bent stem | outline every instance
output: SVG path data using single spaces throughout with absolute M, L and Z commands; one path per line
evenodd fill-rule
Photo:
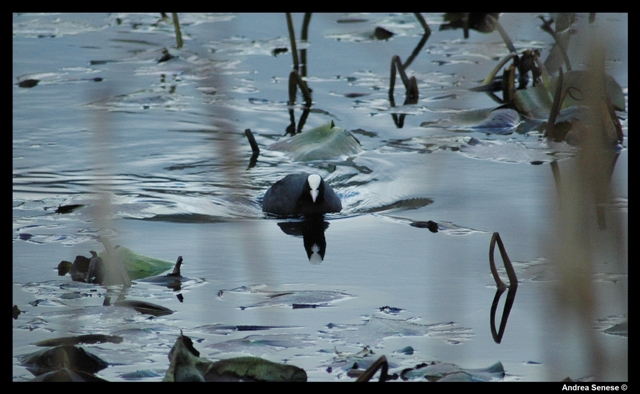
M 483 86 L 489 84 L 495 77 L 501 68 L 510 60 L 518 56 L 516 52 L 511 52 L 503 58 L 500 61 L 491 71 L 488 76 L 484 79 L 480 86 Z
M 517 53 L 517 51 L 513 43 L 506 32 L 498 21 L 497 19 L 490 15 L 487 15 L 487 17 L 496 28 L 498 31 L 510 52 Z
M 369 382 L 378 370 L 381 369 L 380 377 L 378 382 L 384 382 L 388 375 L 388 363 L 386 357 L 382 355 L 368 368 L 357 378 L 356 382 Z
M 563 58 L 567 71 L 571 71 L 571 64 L 565 48 L 561 43 L 556 33 L 551 26 L 553 19 L 548 21 L 542 16 L 538 16 L 543 22 L 542 29 L 548 33 L 553 37 L 556 44 Z
M 501 279 L 498 273 L 495 265 L 495 261 L 493 256 L 496 242 L 497 242 L 503 262 L 505 268 L 510 282 L 509 288 L 516 288 L 518 284 L 517 276 L 498 232 L 494 232 L 491 239 L 489 255 L 490 269 L 499 290 L 505 290 L 507 287 Z
M 291 106 L 295 103 L 296 85 L 299 87 L 302 92 L 303 96 L 305 100 L 305 106 L 310 107 L 312 103 L 311 95 L 309 90 L 306 84 L 295 69 L 290 73 L 289 80 L 289 101 Z

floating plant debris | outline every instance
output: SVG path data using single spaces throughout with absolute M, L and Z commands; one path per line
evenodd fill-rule
M 408 380 L 425 379 L 429 381 L 438 381 L 443 382 L 448 381 L 481 382 L 498 381 L 503 379 L 505 375 L 504 367 L 500 361 L 486 368 L 476 369 L 463 369 L 454 364 L 435 362 L 418 365 L 414 368 L 402 371 L 401 376 L 402 380 Z
M 25 366 L 36 376 L 45 373 L 61 369 L 66 368 L 76 371 L 81 371 L 89 373 L 94 373 L 104 369 L 108 366 L 108 363 L 81 348 L 69 345 L 62 345 L 49 349 L 44 349 L 27 355 L 19 356 L 20 363 Z
M 40 346 L 48 346 L 46 347 L 65 345 L 90 344 L 101 343 L 120 343 L 123 341 L 123 337 L 118 336 L 99 334 L 90 334 L 86 335 L 81 335 L 73 337 L 65 337 L 55 338 L 39 341 L 33 345 Z
M 271 382 L 294 381 L 303 382 L 307 380 L 306 372 L 301 368 L 291 365 L 275 363 L 258 357 L 239 357 L 213 362 L 199 357 L 199 353 L 193 346 L 191 339 L 181 334 L 176 341 L 169 354 L 170 365 L 164 378 L 165 382 L 217 381 L 250 381 Z

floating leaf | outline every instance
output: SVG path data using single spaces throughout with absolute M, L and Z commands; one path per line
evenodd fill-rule
M 50 349 L 46 349 L 33 353 L 27 355 L 19 356 L 20 363 L 36 376 L 48 372 L 66 368 L 76 371 L 83 371 L 89 373 L 95 373 L 105 368 L 109 365 L 97 356 L 87 352 L 83 349 L 68 345 L 62 345 Z
M 354 155 L 360 153 L 362 150 L 358 141 L 352 134 L 336 126 L 332 122 L 301 133 L 273 144 L 268 149 L 287 153 L 296 161 L 308 161 L 315 160 L 330 159 L 345 155 Z
M 160 316 L 169 315 L 175 312 L 172 310 L 158 305 L 143 301 L 129 300 L 124 300 L 122 301 L 116 301 L 113 305 L 117 307 L 122 307 L 131 308 L 143 314 L 147 314 L 155 316 Z
M 155 378 L 163 376 L 155 372 L 150 370 L 136 370 L 135 372 L 125 373 L 120 375 L 121 378 L 128 380 L 140 379 L 149 378 Z
M 26 80 L 19 81 L 17 85 L 22 88 L 31 88 L 36 86 L 40 81 L 36 79 L 24 79 Z
M 552 143 L 545 140 L 530 140 L 526 141 L 502 140 L 486 140 L 482 141 L 473 139 L 467 144 L 461 145 L 460 151 L 463 155 L 477 159 L 485 160 L 489 160 L 501 162 L 538 164 L 560 160 L 571 157 L 575 154 L 576 148 L 569 145 Z
M 286 292 L 264 292 L 270 299 L 248 306 L 242 306 L 241 309 L 270 306 L 290 306 L 295 309 L 306 308 L 327 307 L 331 303 L 353 297 L 349 294 L 337 291 L 305 290 L 298 290 Z
M 141 279 L 141 281 L 158 285 L 165 286 L 176 291 L 182 289 L 184 284 L 190 282 L 197 282 L 197 281 L 181 276 L 181 267 L 183 259 L 180 255 L 171 273 L 164 275 L 155 276 Z
M 121 260 L 130 277 L 132 280 L 160 274 L 171 268 L 173 268 L 175 263 L 168 261 L 147 256 L 137 253 L 123 246 L 116 246 L 115 249 L 118 256 Z M 105 256 L 105 251 L 98 256 L 104 258 Z
M 538 84 L 534 87 L 530 87 L 526 89 L 517 90 L 514 97 L 514 102 L 516 107 L 520 113 L 534 119 L 548 119 L 550 110 L 553 103 L 553 101 L 548 89 L 541 84 Z
M 516 91 L 514 102 L 518 111 L 522 114 L 526 114 L 529 118 L 548 120 L 553 100 L 553 92 L 555 92 L 558 76 L 550 79 L 548 88 L 541 84 Z M 569 88 L 571 94 L 567 94 L 562 104 L 562 109 L 567 109 L 576 106 L 585 105 L 585 101 L 584 92 L 589 91 L 588 84 L 593 83 L 589 77 L 589 72 L 585 70 L 574 70 L 563 73 L 563 88 L 561 94 L 564 94 Z M 611 101 L 615 109 L 621 111 L 625 111 L 625 102 L 623 90 L 611 75 L 605 75 L 605 90 Z
M 88 335 L 83 335 L 72 337 L 66 337 L 54 338 L 40 341 L 34 344 L 37 346 L 49 346 L 70 345 L 74 345 L 82 343 L 86 344 L 105 343 L 109 342 L 114 343 L 120 343 L 123 341 L 122 337 L 118 336 L 105 335 L 101 334 L 92 334 Z
M 181 334 L 176 341 L 169 354 L 170 365 L 163 381 L 176 382 L 199 381 L 267 381 L 272 382 L 295 381 L 307 381 L 307 374 L 303 369 L 289 365 L 276 363 L 256 357 L 241 357 L 213 362 L 199 357 L 199 353 L 195 349 L 190 338 Z
M 623 337 L 628 337 L 628 321 L 625 321 L 625 322 L 617 324 L 606 329 L 604 332 L 611 335 L 615 335 Z
M 425 378 L 430 381 L 472 381 L 476 382 L 485 381 L 494 381 L 503 379 L 505 375 L 505 371 L 501 362 L 498 362 L 486 368 L 478 369 L 463 369 L 453 364 L 434 362 L 435 363 L 419 365 L 416 368 L 404 370 L 401 374 L 402 380 L 408 380 L 421 379 Z
M 412 337 L 423 336 L 440 338 L 452 344 L 459 344 L 464 341 L 470 339 L 473 335 L 471 329 L 460 327 L 453 322 L 431 324 L 425 325 L 416 323 L 408 319 L 399 319 L 385 318 L 373 316 L 363 324 L 349 325 L 340 325 L 330 324 L 326 330 L 320 332 L 329 335 L 331 339 L 344 339 L 345 342 L 380 347 L 385 338 L 394 337 Z
M 235 353 L 258 354 L 262 355 L 269 354 L 276 354 L 281 353 L 283 349 L 300 349 L 312 347 L 316 345 L 316 340 L 309 335 L 305 334 L 294 334 L 290 332 L 284 334 L 256 334 L 237 339 L 219 342 L 206 347 L 218 353 Z
M 107 382 L 107 381 L 92 374 L 81 371 L 75 371 L 65 368 L 63 368 L 58 370 L 49 372 L 38 376 L 30 381 L 33 382 Z
M 512 109 L 503 108 L 499 109 L 487 108 L 489 109 L 471 110 L 457 113 L 447 118 L 441 119 L 435 122 L 422 122 L 421 127 L 443 127 L 450 130 L 469 131 L 479 131 L 488 133 L 503 134 L 509 134 L 513 132 L 521 122 L 518 112 Z
M 417 209 L 433 203 L 433 199 L 428 198 L 417 197 L 419 198 L 412 198 L 399 200 L 392 203 L 383 205 L 378 207 L 374 207 L 367 210 L 366 212 L 371 213 L 384 212 L 382 211 L 390 212 L 394 212 L 398 211 L 407 210 Z
M 563 87 L 562 92 L 564 93 L 567 89 L 571 88 L 575 90 L 575 95 L 567 95 L 562 106 L 564 108 L 576 105 L 584 105 L 584 93 L 590 90 L 589 84 L 594 83 L 589 71 L 585 70 L 572 70 L 563 73 Z M 625 111 L 625 102 L 623 90 L 611 75 L 604 74 L 605 90 L 616 110 Z M 549 91 L 554 93 L 558 79 L 557 77 L 550 80 Z
M 72 212 L 76 209 L 83 207 L 85 206 L 81 204 L 73 204 L 71 205 L 61 205 L 56 209 L 55 213 L 62 214 L 64 214 Z

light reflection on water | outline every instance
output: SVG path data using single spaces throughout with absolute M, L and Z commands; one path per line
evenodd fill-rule
M 172 27 L 161 23 L 153 27 L 160 15 L 14 15 L 14 79 L 40 78 L 39 86 L 28 89 L 14 87 L 13 144 L 14 302 L 26 313 L 14 322 L 14 355 L 31 352 L 37 340 L 81 332 L 123 332 L 129 351 L 115 345 L 95 346 L 96 353 L 117 363 L 99 375 L 110 380 L 124 380 L 123 374 L 146 369 L 157 374 L 147 380 L 160 380 L 167 366 L 167 353 L 180 330 L 200 341 L 196 346 L 206 358 L 246 351 L 226 342 L 244 338 L 248 333 L 212 334 L 200 326 L 218 324 L 292 325 L 303 329 L 277 329 L 274 334 L 296 334 L 300 341 L 282 349 L 254 350 L 254 354 L 278 361 L 287 360 L 306 369 L 313 380 L 345 378 L 325 371 L 337 342 L 317 335 L 330 324 L 358 325 L 384 305 L 403 308 L 402 319 L 419 319 L 422 325 L 451 322 L 474 335 L 457 345 L 435 338 L 386 338 L 375 353 L 388 355 L 409 343 L 417 350 L 413 357 L 395 355 L 397 364 L 408 366 L 433 360 L 456 363 L 465 368 L 485 367 L 502 360 L 510 380 L 541 380 L 562 375 L 576 379 L 591 373 L 581 362 L 553 372 L 521 363 L 545 363 L 546 348 L 556 345 L 575 358 L 581 343 L 566 344 L 541 312 L 549 303 L 542 295 L 553 291 L 554 278 L 531 271 L 528 262 L 548 261 L 540 246 L 557 211 L 547 201 L 557 195 L 549 165 L 531 166 L 528 162 L 545 159 L 550 149 L 534 135 L 515 133 L 505 136 L 421 126 L 425 122 L 437 122 L 460 110 L 495 106 L 485 95 L 468 92 L 507 51 L 496 33 L 461 39 L 461 31 L 437 31 L 442 16 L 428 15 L 433 32 L 426 46 L 409 69 L 419 79 L 420 103 L 391 108 L 388 101 L 389 61 L 392 55 L 409 56 L 422 33 L 412 14 L 363 16 L 368 22 L 336 25 L 336 15 L 314 15 L 311 22 L 307 64 L 314 102 L 305 129 L 331 121 L 354 133 L 366 151 L 354 157 L 308 163 L 294 163 L 284 154 L 263 149 L 282 138 L 289 123 L 287 77 L 291 69 L 290 51 L 274 57 L 273 48 L 288 47 L 284 15 L 181 15 L 187 44 L 175 61 L 156 63 L 164 48 L 174 47 Z M 175 310 L 176 314 L 150 320 L 133 312 L 106 310 L 101 306 L 104 289 L 86 285 L 76 289 L 68 277 L 56 277 L 56 263 L 101 247 L 97 235 L 104 233 L 137 252 L 169 260 L 184 255 L 186 275 L 201 280 L 183 289 L 184 303 L 179 302 L 171 290 L 138 283 L 128 296 L 155 302 Z M 301 237 L 284 234 L 276 219 L 265 219 L 259 204 L 266 188 L 289 172 L 318 171 L 331 183 L 343 202 L 344 211 L 327 217 L 325 261 L 310 265 Z M 501 233 L 517 269 L 522 281 L 502 344 L 495 344 L 486 324 L 494 290 L 486 259 L 489 238 L 494 230 Z M 236 295 L 216 296 L 220 290 L 262 284 L 273 287 L 343 291 L 356 297 L 325 308 L 298 310 L 275 306 L 240 311 L 239 306 L 261 301 Z M 516 39 L 516 47 L 548 49 L 552 39 L 540 30 L 535 16 L 505 16 L 501 20 Z M 604 300 L 626 290 L 626 259 L 613 269 L 597 267 Z M 105 188 L 112 204 L 109 227 L 101 229 L 94 210 Z M 626 223 L 626 183 L 617 181 L 614 195 L 623 207 L 607 214 Z M 250 127 L 263 150 L 255 167 L 248 168 L 251 151 L 243 132 Z M 399 33 L 388 41 L 375 41 L 362 32 L 380 24 Z M 614 77 L 625 88 L 627 72 L 626 61 L 609 63 Z M 618 160 L 613 179 L 627 179 L 627 148 Z M 437 234 L 407 224 L 428 219 L 442 224 Z M 626 305 L 599 310 L 598 318 L 626 316 Z M 70 214 L 56 215 L 55 208 L 69 203 L 87 206 Z M 601 340 L 613 349 L 626 348 L 626 340 L 608 336 Z M 232 145 L 235 178 L 228 175 L 227 143 Z M 30 374 L 14 362 L 14 380 L 30 379 Z M 357 346 L 341 337 L 340 350 L 358 351 Z M 390 114 L 406 114 L 404 127 L 399 129 Z M 302 110 L 299 97 L 293 112 L 299 122 Z M 402 102 L 403 89 L 397 80 L 396 100 Z M 111 130 L 106 143 L 97 144 L 105 130 Z

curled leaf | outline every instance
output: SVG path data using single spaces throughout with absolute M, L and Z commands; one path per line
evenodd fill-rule
M 345 155 L 354 155 L 362 151 L 360 144 L 356 138 L 350 133 L 341 128 L 335 126 L 333 122 L 326 124 L 304 132 L 271 145 L 269 149 L 287 153 L 296 161 L 306 161 L 336 158 Z
M 117 246 L 113 248 L 122 262 L 127 272 L 132 280 L 158 275 L 174 267 L 175 263 L 165 260 L 155 258 L 140 254 L 122 246 Z M 106 253 L 104 252 L 99 254 L 103 259 Z
M 265 382 L 306 381 L 308 377 L 303 369 L 289 365 L 276 363 L 256 357 L 241 357 L 213 362 L 199 357 L 199 353 L 195 349 L 190 338 L 181 334 L 176 341 L 169 354 L 170 365 L 163 381 L 179 382 L 196 381 L 261 381 Z

